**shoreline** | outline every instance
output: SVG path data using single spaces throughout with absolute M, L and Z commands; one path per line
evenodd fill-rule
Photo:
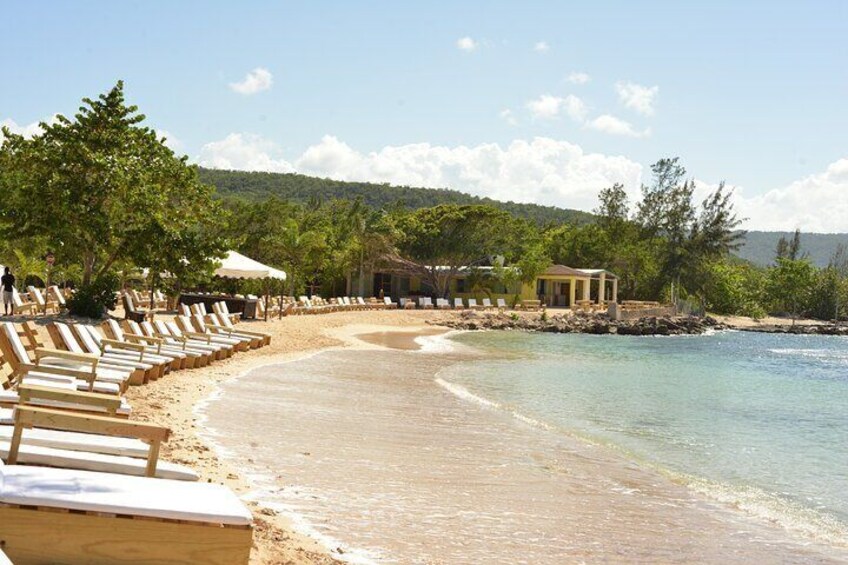
M 127 398 L 134 408 L 134 418 L 169 427 L 174 431 L 171 440 L 162 446 L 161 459 L 189 466 L 198 472 L 202 480 L 226 485 L 244 500 L 254 516 L 254 543 L 250 564 L 290 563 L 295 564 L 323 564 L 340 563 L 339 555 L 313 538 L 300 532 L 289 518 L 248 498 L 244 499 L 254 489 L 249 480 L 236 465 L 225 460 L 216 450 L 213 439 L 205 435 L 203 412 L 208 403 L 215 401 L 223 383 L 243 377 L 256 368 L 299 360 L 326 351 L 357 348 L 378 350 L 383 348 L 354 338 L 356 334 L 392 331 L 433 330 L 428 321 L 438 321 L 441 316 L 434 312 L 378 311 L 335 313 L 331 315 L 286 317 L 281 320 L 243 322 L 243 327 L 252 331 L 267 332 L 273 334 L 271 345 L 198 369 L 183 371 L 128 391 Z
M 770 543 L 787 544 L 788 553 L 781 552 L 773 556 L 782 555 L 797 558 L 807 553 L 803 546 L 811 540 L 800 539 L 788 531 L 781 525 L 763 523 L 760 516 L 756 516 L 742 508 L 734 508 L 735 504 L 729 500 L 719 500 L 703 489 L 707 481 L 694 477 L 685 477 L 681 474 L 671 472 L 655 465 L 647 464 L 631 457 L 627 457 L 626 453 L 612 446 L 591 441 L 577 433 L 567 433 L 569 437 L 579 443 L 581 452 L 584 448 L 595 454 L 591 456 L 605 462 L 602 467 L 620 480 L 622 472 L 628 473 L 626 480 L 638 481 L 646 489 L 653 485 L 654 490 L 648 490 L 646 502 L 652 505 L 656 504 L 657 497 L 663 492 L 675 493 L 675 502 L 685 499 L 689 500 L 690 509 L 677 517 L 690 525 L 686 526 L 691 529 L 693 524 L 703 523 L 706 529 L 711 530 L 715 527 L 716 521 L 729 520 L 740 525 L 741 529 L 750 533 L 759 532 L 765 535 L 764 539 L 771 539 Z M 312 493 L 317 494 L 324 492 L 319 486 L 308 480 L 303 482 L 296 479 L 289 485 L 284 478 L 284 482 L 275 484 L 273 477 L 263 475 L 268 468 L 267 459 L 264 465 L 260 460 L 256 471 L 266 484 L 258 485 L 257 497 L 265 497 L 269 505 L 274 505 L 303 518 L 307 529 L 313 524 L 318 525 L 317 517 L 325 516 L 335 522 L 345 523 L 341 515 L 335 516 L 336 510 L 324 508 L 322 512 L 316 512 L 314 507 L 305 516 L 302 512 L 303 508 L 297 502 L 293 507 L 285 502 L 287 496 L 279 494 L 292 488 L 295 494 L 301 493 L 306 494 Z M 326 351 L 331 355 L 320 362 L 321 367 L 326 366 L 326 375 L 332 379 L 336 374 L 332 369 L 334 362 L 329 359 L 338 359 L 337 355 L 343 355 L 342 351 L 371 350 L 378 351 L 386 349 L 384 342 L 375 347 L 373 341 L 381 342 L 386 339 L 386 334 L 400 335 L 400 341 L 407 341 L 415 338 L 415 333 L 402 326 L 381 330 L 378 335 L 361 333 L 364 328 L 361 324 L 355 324 L 327 332 L 337 338 L 347 341 L 346 345 L 313 352 L 309 357 Z M 368 557 L 368 552 L 361 543 L 357 543 L 355 537 L 346 539 L 338 542 L 338 548 L 333 551 L 335 543 L 331 544 L 330 554 L 344 561 L 346 555 L 358 562 L 357 558 Z M 299 396 L 298 389 L 294 388 L 292 392 L 294 403 L 300 397 L 304 403 L 304 410 L 308 412 L 310 405 L 310 397 Z M 301 454 L 308 456 L 318 456 L 314 449 L 320 449 L 318 445 L 312 445 L 311 440 L 296 445 L 308 446 L 312 452 Z M 443 388 L 452 396 L 458 397 L 460 404 L 468 401 L 449 387 L 439 384 L 439 387 Z M 746 554 L 763 556 L 764 547 L 756 548 L 752 547 L 744 551 Z M 287 362 L 302 362 L 306 360 L 307 354 L 287 359 Z M 266 373 L 256 373 L 257 378 L 273 379 L 273 371 Z M 408 343 L 400 343 L 398 347 L 391 348 L 400 351 L 409 351 Z M 310 366 L 315 367 L 318 362 L 299 365 L 298 373 Z M 342 369 L 348 380 L 357 378 L 355 372 L 348 375 L 348 369 Z M 714 530 L 723 537 L 727 532 L 723 529 Z M 326 540 L 334 541 L 331 529 Z M 637 468 L 636 475 L 630 476 L 633 466 Z M 806 558 L 816 560 L 813 556 L 816 552 L 813 549 L 813 555 L 807 554 Z M 663 480 L 659 486 L 655 482 L 661 475 Z M 368 498 L 368 489 L 362 491 L 362 495 Z M 691 509 L 700 507 L 701 511 L 692 513 Z M 625 505 L 624 512 L 629 512 L 633 509 Z M 229 432 L 230 444 L 233 438 L 231 427 Z M 819 554 L 825 561 L 832 558 Z M 702 513 L 705 506 L 713 509 Z M 352 360 L 351 355 L 345 355 L 344 359 Z M 332 494 L 335 490 L 331 488 L 327 493 Z M 518 415 L 513 414 L 518 420 L 522 420 Z M 304 378 L 310 374 L 308 368 Z M 346 460 L 341 455 L 339 461 Z M 221 414 L 217 415 L 220 423 Z M 312 503 L 306 502 L 307 508 Z M 291 416 L 291 405 L 288 412 Z M 622 471 L 622 467 L 630 470 Z M 789 549 L 792 545 L 797 549 Z M 700 544 L 705 543 L 701 538 Z M 494 409 L 492 405 L 487 409 Z M 682 492 L 689 493 L 683 496 Z M 500 409 L 495 412 L 500 414 Z M 282 427 L 282 433 L 286 433 Z M 325 479 L 324 484 L 328 486 Z M 327 477 L 335 476 L 331 474 Z
M 455 316 L 456 312 L 424 311 L 375 311 L 343 312 L 322 316 L 297 316 L 267 322 L 253 321 L 244 323 L 244 329 L 268 332 L 274 336 L 270 346 L 248 352 L 203 368 L 179 372 L 144 386 L 131 388 L 126 395 L 134 407 L 134 418 L 166 426 L 173 430 L 172 440 L 163 446 L 162 459 L 190 466 L 197 471 L 202 480 L 226 485 L 244 499 L 254 516 L 254 546 L 249 563 L 328 564 L 346 562 L 344 553 L 303 532 L 301 527 L 283 513 L 264 506 L 252 497 L 254 487 L 250 478 L 239 465 L 217 451 L 217 443 L 205 427 L 205 411 L 208 405 L 219 400 L 223 383 L 243 378 L 254 369 L 303 360 L 326 351 L 365 350 L 384 351 L 388 348 L 401 351 L 420 348 L 410 344 L 421 335 L 436 335 L 458 332 L 445 322 Z

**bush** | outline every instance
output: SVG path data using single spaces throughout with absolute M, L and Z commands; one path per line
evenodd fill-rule
M 80 286 L 75 293 L 67 302 L 69 313 L 73 315 L 99 319 L 116 306 L 116 292 L 119 287 L 118 277 L 110 273 L 99 277 L 89 284 Z

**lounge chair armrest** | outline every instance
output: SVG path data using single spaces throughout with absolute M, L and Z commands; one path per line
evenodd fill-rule
M 100 357 L 93 354 L 81 353 L 76 353 L 62 350 L 46 348 L 39 348 L 35 349 L 36 363 L 37 366 L 41 358 L 46 357 L 57 357 L 89 364 L 96 366 Z
M 110 339 L 105 339 L 105 338 L 101 340 L 101 346 L 106 346 L 106 345 L 121 349 L 125 349 L 141 353 L 145 352 L 145 348 L 143 345 L 135 343 L 131 343 Z
M 194 339 L 198 339 L 205 342 L 210 343 L 211 341 L 211 336 L 208 334 L 204 334 L 196 332 L 189 332 L 183 331 L 183 335 Z
M 235 331 L 233 329 L 218 325 L 209 323 L 206 323 L 206 327 L 210 329 L 214 330 L 218 332 L 222 332 L 224 333 L 231 334 Z
M 89 414 L 82 414 L 59 410 L 29 406 L 19 406 L 15 412 L 15 426 L 12 441 L 9 446 L 8 459 L 9 464 L 16 464 L 24 428 L 43 428 L 104 435 L 135 438 L 149 444 L 149 448 L 145 475 L 149 477 L 155 476 L 161 443 L 169 439 L 170 429 L 155 425 L 118 418 Z
M 147 342 L 153 344 L 161 344 L 165 342 L 164 338 L 158 337 L 152 337 L 129 333 L 124 333 L 124 337 L 129 341 L 134 343 L 141 342 Z
M 116 412 L 122 404 L 121 398 L 116 395 L 78 391 L 72 391 L 37 385 L 21 384 L 17 390 L 21 403 L 25 404 L 35 400 L 43 400 L 69 403 L 81 406 L 87 406 L 93 409 L 99 408 L 110 413 Z M 78 410 L 83 410 L 83 408 L 74 408 Z
M 156 441 L 167 441 L 171 433 L 170 429 L 152 424 L 107 416 L 88 414 L 80 414 L 48 408 L 29 406 L 22 406 L 16 409 L 15 416 L 16 424 L 20 423 L 26 427 L 33 427 L 90 433 L 122 437 L 131 437 L 149 442 Z
M 94 367 L 90 370 L 74 369 L 74 368 L 43 365 L 22 365 L 21 379 L 31 372 L 35 372 L 60 376 L 70 377 L 86 381 L 91 385 L 96 379 L 96 373 Z

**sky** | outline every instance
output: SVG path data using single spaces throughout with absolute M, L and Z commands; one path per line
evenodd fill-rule
M 600 189 L 620 181 L 634 200 L 650 177 L 650 163 L 678 155 L 703 197 L 723 181 L 734 190 L 736 207 L 747 229 L 848 233 L 848 1 L 573 2 L 495 1 L 362 2 L 162 2 L 21 2 L 0 0 L 0 123 L 19 133 L 37 134 L 39 121 L 75 112 L 84 96 L 94 97 L 124 79 L 127 96 L 176 151 L 207 167 L 294 172 L 334 178 L 447 188 L 500 199 L 593 210 Z

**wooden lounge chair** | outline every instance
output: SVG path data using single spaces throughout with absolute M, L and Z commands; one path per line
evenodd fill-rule
M 192 323 L 199 333 L 212 335 L 216 338 L 223 338 L 234 341 L 237 350 L 244 350 L 261 347 L 262 341 L 257 337 L 240 334 L 218 324 L 217 317 L 193 315 L 192 319 Z
M 468 298 L 467 303 L 468 301 L 468 308 L 474 310 L 478 310 L 482 309 L 482 306 L 477 304 L 477 302 L 475 298 Z
M 98 366 L 113 370 L 131 373 L 129 384 L 134 385 L 144 384 L 152 378 L 157 378 L 161 376 L 158 368 L 140 361 L 136 363 L 117 358 L 113 355 L 98 355 L 91 351 L 86 352 L 79 343 L 68 325 L 60 322 L 53 322 L 47 326 L 49 334 L 54 345 L 58 349 L 77 354 L 89 354 L 98 359 Z
M 37 306 L 40 311 L 45 314 L 49 311 L 58 312 L 58 306 L 54 299 L 47 298 L 42 294 L 40 289 L 39 289 L 31 285 L 27 287 L 27 289 L 30 296 Z
M 499 297 L 496 301 L 497 306 L 498 310 L 502 312 L 506 310 L 507 309 L 507 305 L 504 299 Z
M 236 328 L 227 316 L 219 314 L 217 316 L 213 314 L 211 317 L 212 320 L 217 322 L 217 326 L 221 327 L 227 330 L 231 333 L 239 335 L 253 338 L 259 342 L 257 346 L 259 347 L 269 345 L 271 341 L 271 335 L 266 333 L 246 330 L 242 327 L 248 324 L 243 324 Z
M 152 318 L 153 314 L 137 305 L 133 297 L 128 293 L 123 293 L 121 297 L 126 319 L 131 319 L 138 322 L 143 321 L 146 319 Z
M 158 462 L 160 446 L 170 435 L 170 430 L 159 426 L 101 415 L 83 414 L 47 408 L 22 405 L 15 408 L 14 429 L 11 441 L 7 443 L 0 441 L 0 456 L 8 465 L 21 464 L 84 470 L 192 481 L 198 480 L 198 475 L 192 470 L 184 466 Z M 145 459 L 118 455 L 112 455 L 48 447 L 23 443 L 23 431 L 35 428 L 66 431 L 140 439 L 150 445 Z
M 493 306 L 490 299 L 488 298 L 483 298 L 482 301 L 482 309 L 487 310 L 489 310 L 493 309 Z
M 398 307 L 398 303 L 392 301 L 390 297 L 386 295 L 383 299 L 386 308 L 393 309 L 399 308 Z
M 194 349 L 198 349 L 202 351 L 207 351 L 217 359 L 225 359 L 233 354 L 234 350 L 232 345 L 212 341 L 212 336 L 198 333 L 194 331 L 193 327 L 189 321 L 190 330 L 183 330 L 181 323 L 175 318 L 173 322 L 163 322 L 160 320 L 154 320 L 153 324 L 160 333 L 161 331 L 163 336 L 168 334 L 174 339 L 181 340 L 185 340 L 186 345 Z
M 441 298 L 437 298 L 436 301 L 436 308 L 441 309 L 450 309 L 450 304 L 447 299 Z
M 133 342 L 125 339 L 121 340 L 112 338 L 101 332 L 102 328 L 88 324 L 75 324 L 73 327 L 85 348 L 89 348 L 89 341 L 84 338 L 87 332 L 89 339 L 93 340 L 101 354 L 113 354 L 135 360 L 142 360 L 147 363 L 162 366 L 165 373 L 182 369 L 185 365 L 186 356 L 182 354 L 163 352 L 158 346 L 145 343 Z
M 189 339 L 184 337 L 180 338 L 171 335 L 164 322 L 159 321 L 153 322 L 146 321 L 139 324 L 130 320 L 125 320 L 126 328 L 120 328 L 125 331 L 124 336 L 128 339 L 135 339 L 130 336 L 142 335 L 146 341 L 158 340 L 162 349 L 171 350 L 187 354 L 187 367 L 190 368 L 206 366 L 216 358 L 215 353 L 198 346 L 193 346 Z M 162 324 L 161 329 L 153 324 Z
M 133 344 L 128 344 L 104 339 L 94 327 L 80 324 L 67 325 L 59 322 L 55 322 L 50 325 L 58 329 L 63 341 L 70 351 L 76 351 L 74 340 L 83 352 L 98 356 L 100 363 L 121 368 L 125 367 L 134 370 L 143 370 L 147 381 L 163 377 L 170 369 L 170 359 L 145 354 L 144 347 Z M 69 335 L 60 331 L 63 326 L 69 331 Z
M 207 364 L 203 362 L 204 355 L 188 350 L 183 343 L 181 346 L 170 344 L 165 340 L 152 334 L 152 325 L 150 335 L 143 334 L 142 325 L 130 320 L 124 321 L 132 327 L 126 332 L 117 320 L 109 319 L 100 324 L 105 334 L 115 340 L 128 343 L 133 343 L 143 346 L 148 353 L 168 357 L 176 361 L 177 369 L 192 368 Z M 142 324 L 150 324 L 150 322 L 143 322 Z
M 38 308 L 37 304 L 29 299 L 28 295 L 22 295 L 17 289 L 13 287 L 13 304 L 15 312 L 19 314 L 27 314 L 32 315 L 38 313 Z
M 431 297 L 425 297 L 423 296 L 418 299 L 419 303 L 418 304 L 421 309 L 433 309 L 434 307 L 430 298 Z
M 243 351 L 249 349 L 249 345 L 240 340 L 214 334 L 206 329 L 202 319 L 195 316 L 192 317 L 178 316 L 174 319 L 180 327 L 180 329 L 190 337 L 197 338 L 201 336 L 205 337 L 212 343 L 225 346 L 232 351 Z
M 24 430 L 22 436 L 29 445 L 92 453 L 140 458 L 146 459 L 149 455 L 150 445 L 139 439 L 108 435 L 49 429 L 34 428 Z M 65 401 L 67 409 L 76 414 L 115 415 L 120 406 L 119 398 L 74 391 L 62 392 L 58 397 L 56 389 L 25 384 L 17 390 L 20 397 L 16 405 L 35 406 L 49 406 L 51 400 L 61 399 Z M 11 442 L 14 436 L 15 412 L 14 408 L 0 408 L 0 441 Z M 98 402 L 92 402 L 93 396 Z M 108 404 L 103 404 L 104 399 Z M 108 405 L 108 410 L 103 408 Z
M 53 285 L 48 288 L 48 294 L 55 302 L 57 306 L 58 310 L 62 311 L 67 309 L 67 305 L 65 297 L 61 289 L 57 285 Z
M 455 297 L 454 300 L 454 309 L 464 309 L 463 299 L 460 297 Z
M 252 543 L 251 515 L 240 500 L 226 487 L 214 484 L 156 479 L 97 472 L 14 465 L 0 466 L 0 520 L 4 552 L 16 563 L 205 563 L 223 565 L 247 564 Z
M 13 377 L 21 381 L 26 374 L 45 382 L 52 381 L 65 384 L 66 388 L 117 395 L 123 391 L 131 380 L 130 370 L 123 370 L 99 365 L 99 359 L 95 356 L 34 346 L 27 347 L 21 340 L 21 334 L 12 322 L 3 322 L 0 326 L 0 350 L 6 363 L 11 367 Z M 30 358 L 31 350 L 34 355 L 34 360 Z
M 213 306 L 213 311 L 221 316 L 226 317 L 234 324 L 239 322 L 241 318 L 241 313 L 237 313 L 233 314 L 229 311 L 226 301 L 222 301 L 216 302 Z

